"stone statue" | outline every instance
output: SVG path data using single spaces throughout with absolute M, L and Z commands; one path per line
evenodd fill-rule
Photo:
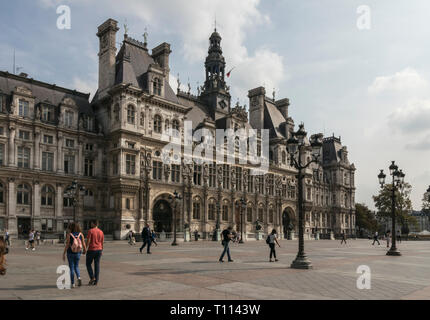
M 40 120 L 41 118 L 41 111 L 39 107 L 36 108 L 36 113 L 35 118 L 36 120 Z
M 218 165 L 217 171 L 217 175 L 218 185 L 220 187 L 222 186 L 223 178 L 223 169 L 222 165 Z
M 180 88 L 181 82 L 180 83 L 179 72 L 177 75 L 177 91 L 180 92 Z

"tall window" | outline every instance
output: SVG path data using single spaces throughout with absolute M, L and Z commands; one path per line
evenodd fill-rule
M 49 144 L 53 144 L 53 136 L 49 135 L 44 135 L 43 138 L 44 143 Z
M 75 162 L 75 156 L 73 155 L 64 155 L 64 170 L 66 174 L 74 174 Z
M 202 171 L 202 166 L 200 165 L 194 164 L 194 177 L 193 181 L 195 185 L 201 185 Z
M 29 102 L 24 100 L 19 100 L 19 116 L 26 117 L 28 117 L 29 113 Z
M 162 131 L 162 120 L 160 115 L 155 115 L 154 120 L 154 132 L 159 133 L 163 132 Z
M 120 105 L 116 104 L 113 111 L 114 113 L 114 119 L 117 123 L 119 121 L 120 117 L 120 111 L 119 106 Z
M 94 118 L 92 117 L 87 116 L 85 119 L 86 127 L 87 131 L 93 131 L 94 129 Z
M 253 193 L 254 193 L 254 177 L 255 176 L 251 175 L 251 171 L 250 169 L 246 169 L 248 170 L 248 192 Z
M 74 140 L 72 139 L 66 139 L 66 147 L 73 148 L 74 148 Z
M 23 168 L 29 168 L 30 160 L 30 148 L 22 147 L 18 147 L 18 167 Z
M 229 189 L 230 187 L 230 166 L 226 164 L 224 164 L 223 167 L 223 188 L 225 189 Z
M 162 162 L 158 161 L 153 161 L 153 179 L 156 180 L 162 180 Z
M 29 186 L 25 184 L 19 184 L 17 188 L 17 204 L 29 205 L 30 190 Z
M 4 190 L 5 192 L 3 184 L 0 182 L 0 203 L 4 203 Z
M 0 94 L 0 112 L 3 113 L 6 111 L 5 98 L 5 96 Z
M 240 167 L 236 167 L 236 187 L 237 191 L 241 191 L 242 189 L 242 168 Z
M 143 126 L 144 126 L 144 112 L 141 112 L 140 115 L 140 125 Z
M 214 203 L 212 201 L 210 204 L 209 202 L 208 209 L 208 220 L 215 220 L 215 217 L 216 213 L 215 212 L 216 208 Z
M 282 196 L 283 198 L 287 198 L 287 186 L 286 184 L 282 184 Z
M 135 155 L 127 154 L 126 157 L 126 173 L 129 174 L 134 175 L 135 173 Z
M 269 211 L 269 223 L 273 223 L 274 219 L 274 212 L 273 208 L 270 208 Z
M 42 170 L 47 171 L 53 171 L 54 154 L 49 152 L 43 152 L 42 155 Z
M 19 138 L 25 140 L 30 140 L 30 132 L 25 130 L 19 130 Z
M 197 199 L 195 201 L 194 199 L 193 206 L 193 219 L 197 219 L 196 220 L 200 219 L 200 208 L 201 210 L 200 201 L 201 200 Z
M 53 188 L 52 187 L 48 185 L 44 185 L 41 191 L 41 205 L 46 206 L 53 206 L 54 201 L 54 197 L 55 193 Z
M 130 124 L 134 124 L 135 122 L 135 110 L 134 106 L 130 105 L 127 108 L 127 122 Z
M 4 159 L 5 155 L 5 146 L 4 144 L 0 144 L 0 166 L 3 165 L 4 165 L 5 161 L 4 163 L 5 157 Z
M 227 204 L 224 204 L 222 207 L 222 219 L 223 221 L 227 221 L 228 219 L 228 214 L 229 208 Z
M 258 179 L 258 183 L 257 187 L 259 195 L 260 194 L 264 194 L 264 179 L 262 175 L 260 175 L 256 177 Z
M 74 113 L 70 111 L 66 111 L 65 114 L 65 126 L 66 126 L 70 127 L 74 125 L 73 124 Z
M 173 136 L 178 137 L 179 135 L 179 121 L 175 119 L 172 122 Z
M 171 169 L 171 176 L 172 182 L 180 183 L 180 165 L 178 165 L 172 164 Z
M 261 206 L 259 209 L 258 207 L 258 219 L 260 222 L 264 222 L 264 210 Z
M 247 222 L 252 222 L 252 207 L 247 207 Z
M 112 156 L 112 171 L 113 175 L 117 175 L 119 171 L 118 160 L 118 154 L 116 154 Z
M 87 176 L 93 176 L 94 172 L 94 164 L 92 159 L 85 158 L 84 165 L 84 175 Z
M 158 95 L 160 96 L 161 94 L 161 80 L 158 78 L 154 78 L 153 83 L 153 94 Z
M 269 195 L 273 196 L 274 194 L 274 175 L 272 174 L 268 174 L 267 176 L 267 180 L 266 182 L 268 187 Z
M 209 187 L 216 187 L 216 164 L 214 163 L 210 163 L 208 167 L 209 167 Z

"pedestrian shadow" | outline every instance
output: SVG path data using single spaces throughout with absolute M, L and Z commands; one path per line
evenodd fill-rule
M 57 286 L 55 285 L 37 285 L 33 286 L 25 285 L 26 286 L 21 286 L 10 288 L 1 288 L 2 292 L 4 290 L 9 290 L 13 291 L 18 290 L 25 291 L 30 290 L 49 289 L 57 289 Z

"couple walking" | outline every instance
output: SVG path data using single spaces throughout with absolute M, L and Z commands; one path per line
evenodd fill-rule
M 224 248 L 222 253 L 219 259 L 219 262 L 224 262 L 223 258 L 224 258 L 225 254 L 227 254 L 228 260 L 228 262 L 232 262 L 235 261 L 231 259 L 230 251 L 229 246 L 230 242 L 234 237 L 231 226 L 230 226 L 222 232 L 222 244 Z M 276 257 L 275 244 L 277 244 L 280 248 L 280 245 L 277 238 L 277 233 L 275 229 L 273 229 L 271 233 L 267 236 L 266 242 L 269 246 L 270 250 L 270 257 L 269 262 L 273 262 L 272 257 L 276 260 L 273 261 L 279 261 Z
M 67 258 L 69 265 L 72 289 L 75 287 L 74 276 L 76 274 L 78 284 L 76 285 L 81 286 L 82 282 L 80 273 L 79 264 L 81 253 L 86 254 L 86 265 L 90 280 L 88 285 L 97 285 L 99 281 L 100 261 L 102 255 L 104 239 L 104 233 L 98 227 L 98 222 L 95 220 L 91 220 L 91 229 L 88 231 L 86 243 L 84 236 L 78 223 L 71 223 L 68 229 L 65 248 L 63 254 L 63 261 L 65 261 L 67 254 Z M 94 271 L 92 266 L 94 261 Z
M 151 254 L 150 249 L 152 243 L 154 243 L 157 247 L 157 243 L 155 239 L 156 237 L 155 232 L 151 230 L 149 225 L 150 224 L 146 223 L 145 226 L 142 231 L 142 239 L 143 243 L 139 250 L 141 254 L 145 246 L 147 246 L 147 254 Z

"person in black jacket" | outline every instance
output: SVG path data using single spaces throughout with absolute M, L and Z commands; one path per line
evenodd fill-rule
M 143 245 L 142 245 L 139 250 L 141 254 L 143 249 L 146 245 L 147 247 L 147 254 L 151 254 L 150 250 L 151 244 L 151 236 L 152 236 L 150 228 L 148 223 L 146 223 L 146 224 L 142 231 L 142 235 Z

